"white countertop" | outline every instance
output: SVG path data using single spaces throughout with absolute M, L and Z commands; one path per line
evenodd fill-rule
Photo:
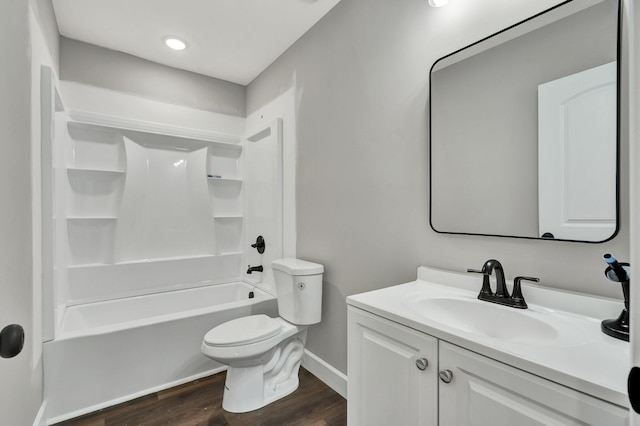
M 523 284 L 523 294 L 530 308 L 524 314 L 552 320 L 562 331 L 563 338 L 543 344 L 529 344 L 505 340 L 465 331 L 431 319 L 428 312 L 419 312 L 411 308 L 411 301 L 421 297 L 450 297 L 476 300 L 483 279 L 476 275 L 456 273 L 432 268 L 420 267 L 416 281 L 347 297 L 348 305 L 359 308 L 531 373 L 623 407 L 629 407 L 626 385 L 627 376 L 630 368 L 630 343 L 609 337 L 600 331 L 600 324 L 603 319 L 617 318 L 623 307 L 622 301 L 596 297 Z M 498 309 L 515 309 L 491 304 Z

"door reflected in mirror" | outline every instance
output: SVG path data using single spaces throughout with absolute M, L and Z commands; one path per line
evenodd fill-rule
M 615 236 L 618 228 L 618 55 L 619 33 L 617 0 L 573 0 L 562 4 L 438 60 L 432 68 L 430 76 L 430 224 L 436 232 L 595 242 L 605 241 Z

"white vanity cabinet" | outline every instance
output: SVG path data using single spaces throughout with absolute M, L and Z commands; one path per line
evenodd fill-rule
M 348 332 L 348 424 L 355 426 L 393 425 L 404 426 L 415 425 L 426 426 L 437 425 L 437 401 L 438 343 L 437 339 L 367 312 L 349 307 Z
M 517 426 L 582 425 L 623 426 L 628 424 L 628 410 L 507 365 L 443 341 L 439 341 L 440 371 L 451 371 L 452 382 L 439 384 L 439 426 L 491 425 L 496 426 Z
M 360 309 L 348 306 L 348 425 L 353 426 L 397 425 L 408 426 L 418 425 L 467 426 L 592 425 L 623 426 L 628 424 L 628 410 L 518 369 Z M 422 369 L 423 359 L 429 360 L 426 369 Z

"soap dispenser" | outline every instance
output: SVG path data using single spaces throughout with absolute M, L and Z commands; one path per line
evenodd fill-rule
M 608 335 L 621 340 L 629 341 L 629 286 L 631 269 L 629 263 L 619 263 L 614 256 L 606 253 L 603 257 L 608 266 L 605 271 L 605 276 L 612 281 L 621 283 L 624 297 L 624 308 L 618 318 L 603 320 L 601 324 L 601 328 L 602 332 Z

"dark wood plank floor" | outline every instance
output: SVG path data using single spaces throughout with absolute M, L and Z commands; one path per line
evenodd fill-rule
M 302 367 L 300 371 L 300 386 L 294 393 L 261 409 L 249 413 L 235 414 L 226 412 L 221 408 L 224 382 L 227 374 L 222 373 L 143 397 L 57 424 L 56 426 L 158 426 L 162 425 L 181 426 L 279 426 L 283 425 L 320 426 L 346 425 L 346 400 Z

